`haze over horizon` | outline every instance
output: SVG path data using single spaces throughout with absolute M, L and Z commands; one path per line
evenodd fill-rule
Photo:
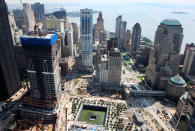
M 148 1 L 144 0 L 121 0 L 123 1 L 119 0 L 105 0 L 107 1 L 103 0 L 70 0 L 72 1 L 64 0 L 59 0 L 54 2 L 53 0 L 22 0 L 25 3 L 32 3 L 36 2 L 47 3 L 57 3 L 55 4 L 60 3 L 87 3 L 85 4 L 90 3 L 146 3 L 167 4 L 187 4 L 191 5 L 194 4 L 195 6 L 195 0 L 170 0 L 172 1 L 168 0 L 146 0 Z M 20 0 L 7 0 L 5 1 L 9 4 L 19 4 L 19 2 Z
M 64 0 L 59 0 L 54 2 L 53 0 L 22 0 L 23 3 L 32 3 L 38 2 L 46 4 L 45 5 L 46 14 L 59 9 L 63 7 L 67 11 L 78 11 L 83 8 L 90 8 L 94 10 L 101 11 L 103 12 L 104 21 L 106 30 L 113 32 L 115 31 L 115 23 L 117 15 L 122 15 L 123 19 L 127 21 L 127 28 L 132 29 L 133 25 L 138 22 L 141 24 L 142 30 L 142 35 L 154 41 L 155 31 L 160 22 L 164 19 L 170 18 L 179 20 L 182 24 L 184 28 L 184 38 L 182 46 L 181 53 L 184 51 L 185 45 L 186 43 L 190 43 L 195 41 L 193 31 L 195 29 L 194 25 L 195 19 L 194 21 L 195 11 L 195 0 L 170 0 L 172 1 L 164 0 L 146 0 L 148 1 L 142 0 L 121 0 L 123 1 L 116 0 L 105 0 L 107 1 L 99 0 L 70 0 L 72 1 Z M 5 0 L 8 4 L 10 9 L 19 8 L 23 7 L 20 4 L 20 0 Z M 79 24 L 80 22 L 79 17 L 69 17 L 70 22 L 75 22 Z M 173 11 L 183 12 L 188 14 L 174 14 Z M 97 18 L 97 14 L 94 14 L 93 21 L 95 22 Z

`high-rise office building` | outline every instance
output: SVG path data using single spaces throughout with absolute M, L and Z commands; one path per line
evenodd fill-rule
M 136 55 L 136 53 L 139 49 L 140 45 L 141 31 L 141 27 L 139 23 L 136 23 L 133 28 L 132 36 L 131 47 L 131 53 L 134 58 Z
M 27 35 L 21 37 L 21 42 L 23 46 L 26 61 L 27 65 L 27 70 L 28 76 L 30 83 L 30 87 L 31 97 L 25 98 L 23 100 L 23 104 L 21 108 L 21 112 L 23 117 L 26 117 L 32 119 L 41 120 L 41 119 L 46 122 L 48 122 L 55 121 L 56 117 L 56 110 L 55 106 L 56 102 L 58 99 L 59 93 L 61 90 L 60 71 L 59 67 L 59 63 L 61 59 L 61 51 L 60 40 L 57 39 L 57 34 L 37 33 L 39 31 L 35 31 L 34 33 Z
M 65 32 L 65 36 L 68 47 L 70 52 L 70 56 L 73 57 L 74 56 L 74 52 L 73 39 L 73 33 L 72 29 L 70 30 Z
M 77 24 L 75 23 L 70 23 L 72 24 L 73 34 L 73 43 L 76 44 L 80 41 L 80 30 Z
M 107 55 L 102 55 L 101 58 L 101 63 L 99 65 L 99 79 L 101 84 L 107 84 L 108 82 L 108 62 Z
M 24 24 L 24 11 L 21 9 L 14 9 L 13 11 L 14 17 L 16 24 L 19 29 L 22 29 Z
M 121 15 L 117 17 L 116 20 L 116 25 L 115 34 L 118 40 L 119 47 L 124 48 L 125 42 L 125 36 L 127 24 L 127 22 L 122 20 L 122 16 Z
M 184 65 L 184 61 L 187 54 L 188 49 L 191 47 L 195 47 L 195 44 L 193 43 L 186 43 L 185 49 L 184 50 L 184 54 L 180 54 L 181 58 L 181 65 Z
M 107 31 L 105 30 L 101 30 L 99 33 L 99 43 L 105 45 L 106 43 L 107 38 L 108 34 L 107 36 Z
M 187 52 L 190 47 L 195 47 L 195 44 L 193 43 L 186 43 L 186 45 L 184 51 L 184 58 L 187 54 Z
M 53 16 L 54 17 L 49 18 L 45 18 L 43 22 L 44 23 L 43 28 L 44 26 L 44 29 L 51 31 L 62 32 L 63 33 L 65 29 L 65 20 L 63 19 L 58 19 Z
M 122 21 L 122 16 L 121 15 L 116 18 L 115 32 L 116 37 L 119 38 L 120 34 L 120 21 Z
M 136 66 L 140 67 L 139 66 L 140 64 L 140 66 L 144 65 L 144 67 L 148 66 L 149 59 L 150 53 L 150 47 L 146 46 L 140 46 L 140 47 L 136 55 L 136 59 L 135 62 Z
M 113 49 L 116 48 L 118 48 L 118 42 L 117 37 L 112 37 L 114 38 L 109 38 L 111 39 L 107 40 L 106 51 L 107 53 Z
M 115 34 L 118 40 L 118 43 L 120 48 L 124 48 L 125 44 L 125 35 L 127 26 L 127 22 L 122 20 L 122 16 L 121 15 L 116 18 L 116 23 Z
M 127 22 L 122 20 L 122 21 L 119 22 L 120 24 L 119 23 L 120 27 L 120 34 L 118 39 L 119 41 L 119 47 L 120 47 L 124 48 L 125 44 L 125 36 L 126 32 Z
M 34 12 L 34 15 L 37 22 L 41 22 L 42 21 L 45 14 L 44 4 L 38 3 L 34 3 L 36 4 L 32 4 L 31 6 Z
M 23 32 L 26 33 L 30 31 L 33 31 L 34 30 L 35 22 L 34 13 L 31 8 L 30 4 L 26 3 L 23 4 L 24 18 L 23 17 L 24 22 L 23 29 L 24 27 Z
M 102 17 L 102 12 L 99 12 L 98 18 L 97 19 L 97 23 L 95 27 L 95 33 L 94 37 L 96 37 L 93 39 L 98 40 L 99 40 L 99 34 L 101 30 L 104 30 L 104 21 Z
M 122 64 L 122 57 L 119 50 L 117 49 L 119 48 L 116 48 L 112 49 L 112 50 L 108 52 L 108 82 L 112 84 L 112 83 L 115 84 L 120 84 L 121 80 L 121 76 Z
M 87 67 L 89 69 L 91 67 L 93 67 L 93 59 L 92 61 L 93 57 L 92 50 L 93 32 L 93 11 L 90 9 L 81 9 L 80 12 L 80 28 L 81 34 L 80 38 L 81 42 L 81 54 L 82 62 L 82 66 Z
M 180 98 L 178 102 L 178 104 L 176 110 L 176 115 L 178 119 L 177 118 L 176 130 L 183 131 L 194 131 L 194 128 L 195 124 L 194 126 L 195 119 L 194 121 L 195 115 L 195 92 L 193 91 L 188 91 L 190 92 L 185 92 Z
M 151 48 L 150 53 L 149 64 L 146 70 L 146 78 L 152 86 L 152 87 L 156 88 L 160 88 L 160 84 L 163 78 L 177 75 L 180 62 L 180 58 L 179 53 L 181 48 L 183 37 L 183 30 L 182 25 L 178 20 L 170 19 L 164 19 L 160 24 L 156 32 L 154 44 L 154 48 Z M 164 87 L 162 86 L 162 88 L 166 88 Z
M 125 34 L 125 38 L 124 47 L 126 51 L 130 53 L 130 48 L 131 44 L 130 46 L 131 42 L 131 32 L 128 28 Z
M 185 57 L 183 71 L 184 73 L 189 79 L 194 80 L 195 80 L 195 47 L 189 47 L 186 53 L 186 56 Z
M 12 36 L 9 22 L 8 15 L 8 11 L 7 6 L 4 0 L 1 0 L 0 3 L 0 44 L 0 90 L 1 88 L 0 95 L 0 101 L 3 100 L 5 100 L 14 94 L 21 88 L 20 78 L 17 65 L 15 59 L 14 48 Z

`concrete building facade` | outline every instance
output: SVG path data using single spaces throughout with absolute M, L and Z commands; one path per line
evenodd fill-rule
M 38 3 L 34 3 L 36 4 L 32 4 L 31 6 L 34 12 L 35 17 L 36 21 L 37 22 L 41 22 L 42 21 L 44 16 L 45 16 L 45 11 L 44 4 Z
M 131 32 L 128 28 L 125 34 L 125 42 L 124 47 L 126 51 L 130 53 L 131 43 Z
M 23 28 L 24 26 L 23 32 L 26 33 L 30 31 L 33 31 L 34 30 L 35 22 L 34 12 L 32 10 L 30 4 L 26 3 L 23 4 L 24 18 L 24 24 Z
M 102 17 L 102 12 L 100 11 L 97 19 L 97 23 L 95 27 L 95 33 L 94 37 L 95 41 L 98 40 L 99 42 L 99 34 L 101 30 L 104 30 L 104 21 Z
M 108 52 L 108 82 L 111 83 L 116 84 L 120 84 L 121 80 L 121 76 L 122 64 L 122 57 L 119 50 L 117 49 L 119 48 L 116 48 Z
M 194 116 L 195 118 L 195 92 L 193 91 L 188 91 L 190 92 L 186 92 L 181 96 L 176 109 L 176 115 L 178 119 L 177 118 L 178 122 L 177 120 L 176 130 L 181 130 L 194 131 L 195 127 L 194 122 L 195 124 Z
M 65 20 L 63 19 L 58 19 L 55 17 L 51 17 L 53 18 L 45 18 L 43 21 L 43 27 L 47 30 L 51 31 L 64 32 L 65 28 Z
M 120 31 L 118 39 L 119 43 L 119 47 L 124 48 L 125 46 L 125 36 L 126 32 L 127 22 L 122 20 L 123 21 L 119 21 L 119 26 L 120 24 L 119 29 L 120 30 L 119 33 Z
M 122 15 L 119 15 L 116 19 L 115 32 L 116 37 L 119 38 L 120 36 L 120 30 L 121 24 L 120 26 L 122 19 Z
M 82 66 L 89 68 L 93 68 L 93 58 L 92 49 L 93 33 L 93 11 L 90 9 L 81 9 L 80 12 L 80 28 L 81 34 L 80 38 L 81 42 L 81 53 L 80 51 L 81 55 L 82 61 Z
M 189 47 L 188 49 L 185 57 L 183 70 L 184 74 L 190 79 L 193 80 L 195 80 L 195 47 Z
M 115 35 L 117 37 L 118 41 L 119 47 L 124 48 L 125 44 L 125 36 L 126 32 L 127 22 L 122 20 L 122 16 L 121 15 L 117 17 L 116 20 Z
M 154 44 L 154 48 L 151 48 L 150 53 L 149 64 L 146 70 L 146 78 L 153 88 L 158 88 L 159 86 L 161 76 L 162 77 L 171 77 L 177 75 L 180 62 L 180 58 L 179 54 L 181 47 L 183 39 L 183 29 L 181 24 L 178 20 L 170 19 L 164 19 L 166 20 L 162 21 L 158 28 L 156 32 Z
M 115 48 L 118 48 L 118 41 L 117 37 L 112 37 L 114 38 L 109 38 L 111 39 L 107 40 L 106 49 L 107 55 L 108 53 L 108 52 Z
M 23 21 L 24 17 L 24 13 L 22 9 L 14 9 L 13 12 L 14 17 L 16 24 L 19 29 L 23 29 L 22 28 L 24 24 L 24 19 Z
M 140 46 L 139 50 L 137 51 L 135 63 L 137 65 L 135 66 L 144 65 L 145 67 L 148 66 L 150 53 L 150 47 L 146 46 Z
M 0 95 L 0 101 L 5 100 L 17 92 L 21 87 L 21 83 L 17 65 L 16 63 L 14 49 L 13 40 L 11 32 L 11 30 L 8 17 L 8 9 L 6 4 L 4 0 L 1 0 L 0 3 L 0 13 L 1 11 L 0 18 L 0 59 L 0 90 L 1 88 Z
M 76 23 L 71 23 L 73 31 L 73 43 L 76 44 L 80 42 L 80 29 Z
M 100 83 L 103 84 L 107 84 L 108 82 L 108 62 L 107 55 L 102 55 L 101 58 L 101 62 L 99 66 L 100 66 L 99 69 L 99 75 Z
M 131 53 L 133 57 L 136 57 L 136 54 L 140 46 L 141 32 L 141 27 L 139 23 L 136 23 L 133 28 L 132 36 L 131 47 Z
M 67 40 L 65 40 L 67 43 L 69 50 L 71 58 L 72 56 L 73 58 L 75 54 L 74 53 L 73 39 L 73 30 L 72 29 L 70 30 L 65 32 L 65 39 Z M 66 44 L 65 43 L 65 45 L 66 45 Z
M 175 77 L 171 77 L 168 82 L 168 84 L 166 90 L 168 97 L 170 97 L 170 98 L 178 100 L 185 92 L 186 90 L 185 86 L 186 88 L 186 83 L 183 79 L 182 77 L 178 76 L 173 76 Z
M 107 40 L 107 35 L 108 37 L 107 32 L 106 30 L 101 30 L 99 33 L 99 43 L 105 45 Z

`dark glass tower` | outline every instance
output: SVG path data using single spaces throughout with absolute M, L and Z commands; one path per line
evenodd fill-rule
M 133 57 L 135 57 L 138 50 L 140 46 L 141 31 L 141 27 L 139 23 L 136 23 L 133 28 L 132 36 L 131 49 L 131 53 Z
M 4 0 L 1 0 L 0 3 L 0 91 L 0 101 L 5 100 L 11 96 L 15 93 L 21 88 L 21 84 L 18 70 L 17 65 L 15 60 L 15 56 L 13 48 L 13 41 L 10 27 L 8 17 L 8 13 L 7 6 Z

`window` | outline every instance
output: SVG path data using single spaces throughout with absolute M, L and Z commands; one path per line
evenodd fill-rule
M 44 72 L 48 72 L 48 69 L 47 60 L 44 60 L 43 63 L 43 70 Z
M 165 27 L 164 29 L 164 33 L 165 35 L 168 34 L 168 31 Z

